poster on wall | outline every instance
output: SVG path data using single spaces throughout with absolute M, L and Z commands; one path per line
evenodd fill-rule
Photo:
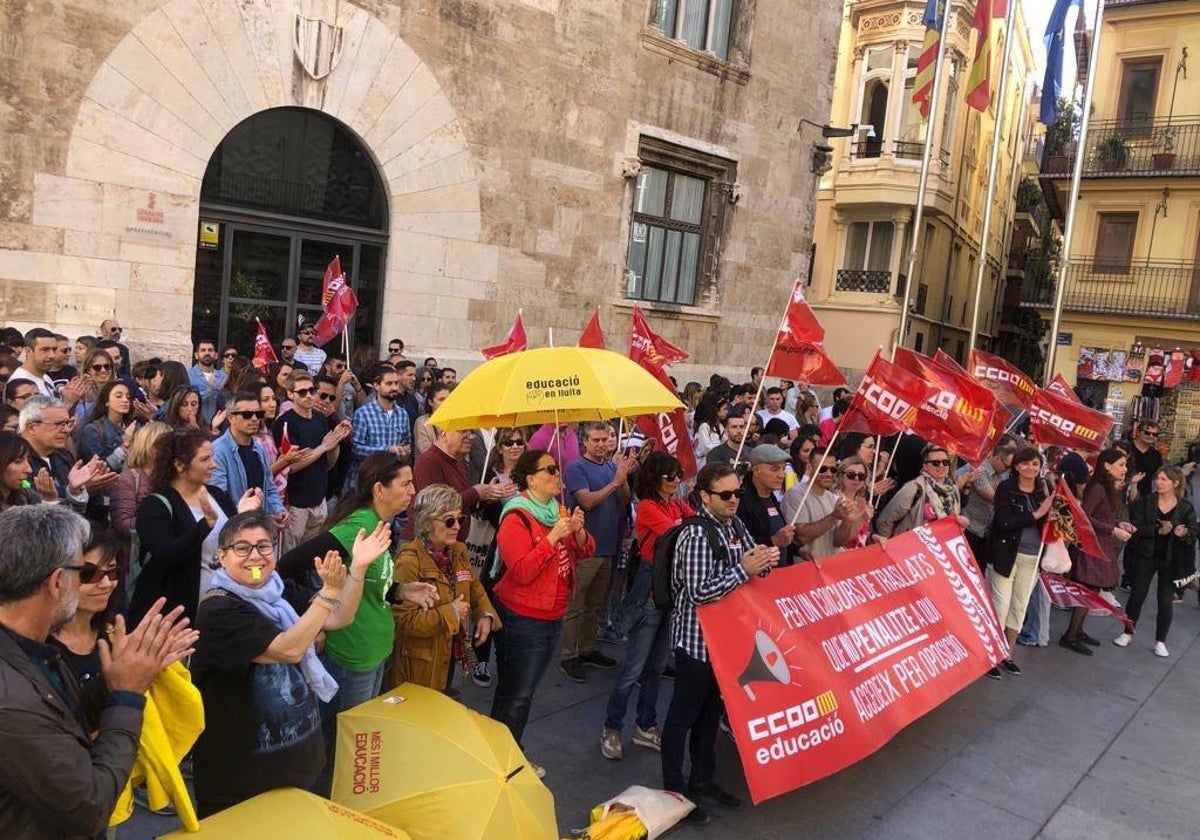
M 1077 379 L 1092 379 L 1094 367 L 1094 349 L 1090 347 L 1080 347 L 1079 350 L 1076 373 Z

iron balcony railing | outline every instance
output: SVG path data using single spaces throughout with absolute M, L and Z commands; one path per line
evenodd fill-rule
M 1028 214 L 1032 219 L 1038 231 L 1045 231 L 1048 221 L 1048 211 L 1044 201 L 1025 199 L 1019 196 L 1016 203 L 1015 212 L 1023 214 Z
M 1171 177 L 1200 175 L 1200 116 L 1150 119 L 1093 120 L 1089 125 L 1083 170 L 1085 175 L 1095 177 L 1124 177 L 1128 176 Z M 1078 152 L 1077 142 L 1068 149 L 1055 155 L 1048 150 L 1043 154 L 1040 171 L 1042 175 L 1067 178 L 1073 171 L 1075 156 Z
M 836 291 L 873 293 L 878 294 L 889 294 L 892 289 L 892 272 L 885 270 L 838 269 L 834 283 Z M 905 275 L 900 274 L 898 278 L 897 288 L 902 290 L 905 280 Z
M 1068 266 L 1064 308 L 1073 311 L 1200 320 L 1200 263 L 1139 262 L 1123 264 L 1106 261 L 1087 260 L 1072 263 Z M 1055 272 L 1047 270 L 1028 275 L 1022 285 L 1021 305 L 1028 307 L 1053 307 L 1057 277 Z

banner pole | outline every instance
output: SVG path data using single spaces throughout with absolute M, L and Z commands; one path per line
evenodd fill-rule
M 1098 62 L 1105 3 L 1097 1 L 1088 71 L 1085 85 L 1079 136 L 1076 147 L 1067 212 L 1064 229 L 1051 327 L 1044 368 L 1043 381 L 1046 385 L 1054 375 L 1057 346 L 1065 297 L 1065 289 L 1070 261 L 1071 247 L 1079 201 L 1079 197 L 1094 88 Z M 1079 15 L 1084 15 L 1085 11 L 1081 4 Z
M 937 114 L 942 85 L 942 70 L 948 43 L 949 25 L 953 5 L 951 0 L 946 0 L 943 10 L 934 77 L 931 88 L 929 116 L 926 120 L 926 135 L 922 158 L 912 226 L 911 247 L 908 257 L 898 330 L 892 346 L 892 361 L 896 347 L 903 345 L 908 324 L 908 310 L 917 259 L 917 249 L 922 237 L 921 224 L 923 219 L 933 145 L 935 118 Z
M 796 278 L 792 292 L 785 307 L 784 315 L 779 328 L 777 328 L 766 363 L 763 369 L 763 374 L 751 405 L 750 416 L 753 416 L 764 389 L 767 375 L 766 371 L 770 366 L 774 353 L 777 348 L 780 331 L 787 317 L 787 309 L 790 305 L 800 284 L 800 278 Z M 745 441 L 745 433 L 739 444 L 732 465 L 735 470 L 739 464 Z M 750 421 L 748 416 L 747 421 L 747 430 Z
M 988 184 L 984 208 L 979 261 L 975 280 L 974 301 L 969 337 L 968 352 L 976 347 L 983 285 L 988 253 L 989 235 L 998 177 L 998 160 L 1003 124 L 1008 110 L 1004 106 L 1005 87 L 1007 80 L 1013 42 L 1012 32 L 1017 0 L 1009 0 L 1005 17 L 1005 43 L 997 88 L 996 111 L 990 155 Z
M 872 467 L 868 485 L 869 495 L 869 505 L 874 506 L 874 490 L 878 465 L 879 455 L 879 451 L 882 445 L 882 436 L 877 434 Z
M 796 510 L 788 524 L 794 526 L 804 505 L 812 490 L 816 480 L 815 476 L 810 478 L 800 502 Z M 828 457 L 837 438 L 841 430 L 839 426 L 834 432 L 822 456 L 822 460 Z

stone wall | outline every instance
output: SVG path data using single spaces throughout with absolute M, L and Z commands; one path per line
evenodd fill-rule
M 624 349 L 628 324 L 624 271 L 634 181 L 621 171 L 646 134 L 735 160 L 742 198 L 725 213 L 717 289 L 693 309 L 650 307 L 649 319 L 665 336 L 691 352 L 695 370 L 746 368 L 761 363 L 794 276 L 807 270 L 813 193 L 809 146 L 795 130 L 801 116 L 821 122 L 829 107 L 839 8 L 821 0 L 742 0 L 729 65 L 671 45 L 648 26 L 652 0 L 180 0 L 100 4 L 71 0 L 1 0 L 0 17 L 0 322 L 26 326 L 45 322 L 66 333 L 93 332 L 105 315 L 123 319 L 129 341 L 139 349 L 180 353 L 188 342 L 201 175 L 214 148 L 234 125 L 261 109 L 289 104 L 322 109 L 355 131 L 374 155 L 388 187 L 391 219 L 384 303 L 384 338 L 400 334 L 415 352 L 463 361 L 478 358 L 475 348 L 501 339 L 521 306 L 534 345 L 553 327 L 556 343 L 573 342 L 593 307 L 600 305 L 611 347 Z M 295 13 L 338 21 L 345 29 L 341 58 L 324 82 L 309 79 L 292 55 Z

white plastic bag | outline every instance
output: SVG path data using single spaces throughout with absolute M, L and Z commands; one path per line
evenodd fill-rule
M 1041 562 L 1041 569 L 1047 572 L 1057 574 L 1065 574 L 1070 571 L 1072 564 L 1065 542 L 1061 540 L 1055 540 L 1045 544 Z
M 612 806 L 618 803 L 631 807 L 648 831 L 648 840 L 656 840 L 679 822 L 696 807 L 693 802 L 681 794 L 638 786 L 631 786 L 617 796 L 601 804 L 599 818 L 607 816 Z

